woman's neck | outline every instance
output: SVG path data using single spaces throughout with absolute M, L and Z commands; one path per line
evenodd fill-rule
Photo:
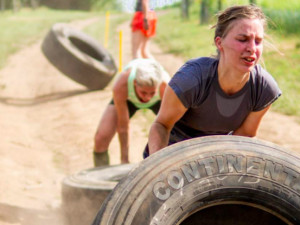
M 221 88 L 226 94 L 231 95 L 235 94 L 236 93 L 241 90 L 248 81 L 250 76 L 250 72 L 244 73 L 246 74 L 238 73 L 239 72 L 233 70 L 227 69 L 219 64 L 218 69 L 218 81 Z

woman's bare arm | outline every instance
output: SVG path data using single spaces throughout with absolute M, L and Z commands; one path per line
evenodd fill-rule
M 128 70 L 121 73 L 119 78 L 115 84 L 113 88 L 113 98 L 117 113 L 117 130 L 119 138 L 120 145 L 121 151 L 121 162 L 124 163 L 128 163 L 129 140 L 129 113 L 127 104 L 128 92 L 128 78 L 130 71 L 131 70 Z
M 247 117 L 243 123 L 238 129 L 233 132 L 233 135 L 238 135 L 242 136 L 255 137 L 261 121 L 266 112 L 270 109 L 270 105 L 262 110 L 257 112 L 251 112 Z
M 171 130 L 176 122 L 183 116 L 187 109 L 184 106 L 179 99 L 172 89 L 168 85 L 165 90 L 164 96 L 162 102 L 159 112 L 155 120 L 150 129 L 148 145 L 149 145 L 149 154 L 153 154 L 155 152 L 168 145 L 169 135 Z

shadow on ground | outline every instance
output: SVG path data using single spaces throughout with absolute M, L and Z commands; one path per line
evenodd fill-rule
M 74 96 L 82 94 L 89 93 L 96 90 L 71 90 L 73 91 L 69 91 L 63 92 L 53 93 L 46 95 L 38 96 L 34 98 L 18 98 L 4 97 L 0 97 L 0 102 L 7 105 L 20 106 L 31 106 L 41 104 L 47 102 L 58 100 Z

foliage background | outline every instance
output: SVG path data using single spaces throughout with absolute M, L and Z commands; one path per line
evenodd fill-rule
M 0 67 L 4 66 L 8 57 L 17 50 L 43 37 L 51 26 L 53 24 L 57 22 L 66 22 L 77 19 L 82 19 L 90 17 L 100 17 L 101 21 L 105 21 L 105 12 L 109 10 L 111 14 L 110 42 L 115 44 L 118 37 L 116 30 L 116 26 L 123 21 L 131 18 L 131 14 L 121 12 L 121 7 L 117 0 L 70 0 L 58 1 L 67 4 L 66 2 L 79 2 L 68 9 L 55 9 L 43 6 L 44 2 L 50 3 L 54 4 L 56 0 L 0 0 L 1 3 L 5 2 L 7 9 L 0 12 L 0 55 Z M 265 0 L 256 0 L 257 4 L 262 7 L 269 19 L 269 24 L 268 37 L 266 37 L 263 61 L 261 62 L 268 71 L 274 76 L 283 92 L 282 97 L 274 104 L 273 109 L 285 114 L 300 116 L 300 103 L 297 101 L 300 97 L 300 40 L 299 36 L 300 30 L 300 2 L 297 0 L 281 1 Z M 209 6 L 210 19 L 208 24 L 201 24 L 200 18 L 201 6 L 201 0 L 189 0 L 189 18 L 185 19 L 181 17 L 181 2 L 163 9 L 155 9 L 160 12 L 157 34 L 153 40 L 158 43 L 166 51 L 181 56 L 186 60 L 197 57 L 204 56 L 209 56 L 215 54 L 215 49 L 213 41 L 213 32 L 210 28 L 215 22 L 215 15 L 218 11 L 218 5 L 216 0 L 209 1 Z M 104 27 L 104 23 L 93 25 L 84 31 L 102 41 Z M 221 0 L 223 9 L 224 8 L 234 4 L 249 4 L 249 0 Z M 22 3 L 22 7 L 16 12 L 7 7 L 14 1 L 18 1 Z M 114 53 L 118 50 L 115 45 L 111 44 L 108 50 Z M 34 8 L 32 7 L 32 1 L 38 1 L 40 7 Z M 85 2 L 84 10 L 75 10 L 74 7 L 79 7 Z

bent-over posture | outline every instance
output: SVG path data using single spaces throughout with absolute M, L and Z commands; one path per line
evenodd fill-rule
M 263 50 L 264 30 L 266 23 L 265 17 L 260 8 L 250 5 L 245 6 L 233 6 L 220 13 L 215 28 L 214 42 L 217 48 L 218 55 L 214 57 L 203 57 L 191 60 L 184 64 L 172 78 L 166 89 L 160 110 L 150 130 L 148 145 L 144 153 L 144 158 L 168 145 L 195 137 L 210 135 L 224 135 L 229 134 L 253 137 L 255 136 L 261 120 L 272 104 L 281 94 L 281 92 L 272 76 L 258 64 Z
M 156 114 L 157 114 L 166 85 L 170 78 L 168 74 L 159 63 L 152 59 L 135 59 L 129 63 L 123 71 L 119 75 L 113 87 L 113 98 L 107 107 L 99 124 L 94 140 L 94 165 L 96 166 L 109 165 L 108 152 L 108 147 L 115 133 L 118 133 L 121 151 L 121 163 L 128 163 L 129 137 L 129 120 L 138 109 L 151 109 Z

